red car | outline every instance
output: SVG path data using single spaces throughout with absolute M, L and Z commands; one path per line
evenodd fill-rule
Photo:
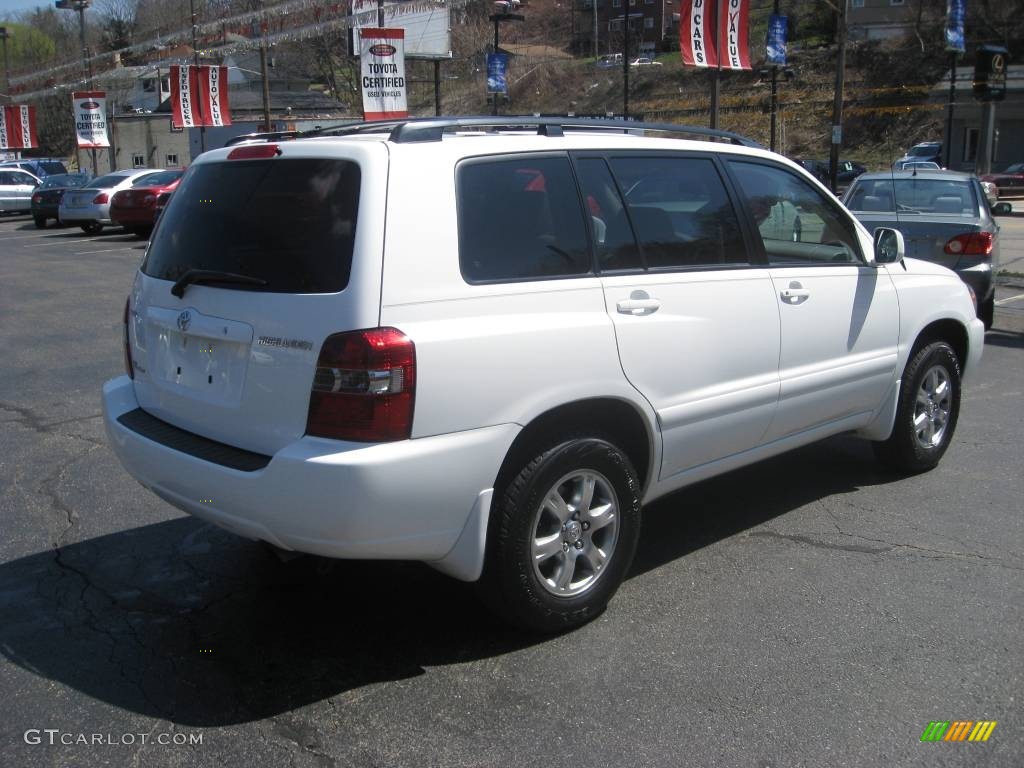
M 1011 165 L 1001 172 L 982 175 L 980 180 L 993 182 L 997 186 L 1000 198 L 1017 197 L 1024 197 L 1024 162 Z
M 155 173 L 148 177 L 138 186 L 122 190 L 114 195 L 110 207 L 110 215 L 114 223 L 142 238 L 147 238 L 155 227 L 157 199 L 164 193 L 174 191 L 185 170 L 169 170 Z

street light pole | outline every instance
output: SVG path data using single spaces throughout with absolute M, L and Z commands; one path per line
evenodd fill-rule
M 623 119 L 628 119 L 629 111 L 629 0 L 623 0 L 623 21 L 624 31 L 623 54 Z
M 14 102 L 10 92 L 9 66 L 7 40 L 10 37 L 6 27 L 0 27 L 0 41 L 2 41 L 3 53 L 4 74 L 3 87 L 3 94 L 0 98 L 8 103 Z
M 199 63 L 199 57 L 197 45 L 197 18 L 195 8 L 195 0 L 190 0 L 191 37 L 193 52 L 193 63 L 198 69 Z M 201 153 L 205 151 L 205 121 L 202 114 L 202 99 L 196 101 L 199 110 L 200 120 L 200 133 Z
M 499 41 L 499 26 L 501 22 L 512 21 L 525 21 L 525 17 L 520 14 L 511 13 L 507 12 L 495 13 L 488 18 L 494 23 L 494 32 L 493 51 L 494 55 L 498 55 Z M 492 115 L 498 116 L 498 99 L 501 94 L 495 93 L 493 97 Z
M 845 58 L 847 33 L 846 12 L 847 0 L 840 0 L 837 18 L 837 36 L 838 40 L 837 65 L 835 80 L 835 86 L 829 168 L 830 178 L 830 188 L 834 194 L 837 187 L 838 164 L 840 147 L 842 139 L 842 122 L 845 69 Z
M 87 89 L 92 91 L 94 87 L 92 76 L 92 71 L 88 56 L 88 51 L 86 43 L 84 12 L 90 3 L 84 0 L 80 0 L 73 5 L 79 16 L 80 38 L 83 61 L 83 67 L 85 71 L 87 79 Z M 98 175 L 98 171 L 97 152 L 95 147 L 90 149 L 93 175 Z

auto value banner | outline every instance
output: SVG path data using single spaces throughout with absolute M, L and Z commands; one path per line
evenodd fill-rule
M 39 146 L 36 130 L 35 106 L 10 105 L 0 108 L 0 149 L 27 149 Z
M 719 67 L 723 69 L 751 70 L 748 40 L 749 18 L 749 0 L 682 0 L 680 18 L 680 49 L 684 65 L 700 67 Z
M 72 92 L 77 144 L 78 148 L 105 148 L 110 146 L 107 131 L 106 101 L 104 92 L 100 91 Z
M 404 65 L 404 29 L 363 28 L 359 30 L 360 36 L 361 84 L 364 120 L 376 120 L 402 118 L 408 117 L 406 83 Z
M 231 126 L 227 71 L 227 66 L 190 65 L 186 66 L 172 65 L 170 77 L 173 127 L 178 128 Z

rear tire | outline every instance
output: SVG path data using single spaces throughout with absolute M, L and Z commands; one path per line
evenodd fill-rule
M 635 469 L 622 451 L 603 439 L 578 437 L 543 451 L 528 462 L 497 496 L 491 515 L 491 529 L 484 574 L 478 586 L 488 607 L 509 623 L 534 631 L 549 633 L 573 628 L 591 620 L 602 612 L 624 578 L 632 562 L 640 532 L 640 486 Z
M 46 217 L 38 216 L 34 216 L 33 218 L 35 226 L 40 229 L 46 228 L 47 221 Z
M 873 443 L 873 447 L 878 460 L 889 468 L 902 472 L 915 473 L 930 470 L 938 464 L 951 442 L 957 423 L 961 397 L 961 369 L 959 359 L 950 345 L 940 340 L 928 344 L 916 352 L 907 365 L 902 379 L 897 410 L 892 434 L 887 440 Z
M 978 315 L 982 321 L 986 331 L 992 328 L 994 321 L 994 313 L 995 303 L 994 293 L 980 305 Z
M 103 231 L 104 225 L 97 222 L 92 222 L 85 224 L 79 226 L 86 234 L 98 234 Z

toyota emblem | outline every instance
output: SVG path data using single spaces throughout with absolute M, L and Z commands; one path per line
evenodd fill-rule
M 177 325 L 179 329 L 183 333 L 187 331 L 191 323 L 192 318 L 189 310 L 184 310 L 179 315 L 177 319 Z

